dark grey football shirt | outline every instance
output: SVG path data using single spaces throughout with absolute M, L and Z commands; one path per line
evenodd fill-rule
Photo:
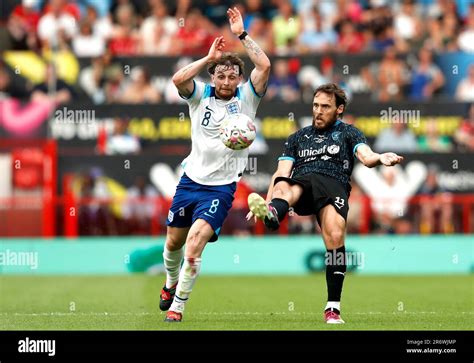
M 278 160 L 292 160 L 294 163 L 291 177 L 294 178 L 309 174 L 320 174 L 334 178 L 343 184 L 349 186 L 350 178 L 353 169 L 355 153 L 358 146 L 368 143 L 362 132 L 353 126 L 338 120 L 332 126 L 327 129 L 319 131 L 311 125 L 303 128 L 288 137 L 282 154 Z

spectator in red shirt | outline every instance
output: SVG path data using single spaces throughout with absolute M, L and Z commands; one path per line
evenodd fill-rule
M 66 4 L 64 0 L 50 0 L 48 9 L 40 19 L 38 25 L 38 35 L 45 47 L 50 48 L 58 47 L 61 49 L 67 49 L 70 41 L 77 33 L 78 30 L 77 25 L 77 21 L 74 15 L 67 11 L 65 6 Z
M 354 25 L 348 20 L 344 20 L 340 25 L 340 30 L 338 39 L 337 50 L 341 52 L 348 53 L 358 53 L 364 49 L 365 43 L 363 35 L 356 30 Z
M 173 44 L 170 51 L 172 55 L 178 55 L 185 56 L 206 54 L 214 39 L 213 35 L 208 31 L 206 25 L 205 27 L 206 20 L 198 9 L 192 9 L 187 16 L 184 27 L 181 27 L 175 35 Z
M 79 21 L 81 17 L 81 14 L 79 6 L 73 1 L 61 0 L 50 0 L 50 2 L 44 7 L 43 11 L 43 15 L 48 14 L 46 13 L 54 12 L 56 7 L 60 7 L 61 9 L 61 13 L 63 13 L 68 14 L 72 16 L 77 20 L 75 21 Z
M 112 38 L 109 45 L 113 55 L 134 55 L 138 53 L 139 38 L 138 31 L 136 27 L 136 16 L 132 6 L 128 4 L 124 4 L 119 6 L 116 11 L 117 24 L 115 24 L 112 34 Z
M 34 9 L 35 1 L 33 0 L 22 0 L 22 4 L 15 7 L 8 21 L 7 27 L 13 43 L 12 49 L 16 50 L 35 49 L 37 48 L 37 42 L 36 31 L 40 17 L 40 14 Z
M 27 31 L 36 31 L 37 26 L 40 18 L 40 13 L 34 9 L 35 0 L 22 0 L 22 5 L 17 5 L 11 15 L 12 18 L 17 18 L 16 20 L 20 20 Z

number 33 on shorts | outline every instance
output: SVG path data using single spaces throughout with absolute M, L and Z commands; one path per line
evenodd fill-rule
M 336 197 L 334 202 L 337 208 L 342 209 L 340 208 L 344 207 L 345 201 L 343 198 L 337 197 Z

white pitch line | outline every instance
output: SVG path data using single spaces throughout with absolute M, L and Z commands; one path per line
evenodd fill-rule
M 146 316 L 161 315 L 165 313 L 161 312 L 57 312 L 25 313 L 17 313 L 1 312 L 0 316 L 24 316 L 28 317 L 41 316 L 116 316 Z M 268 313 L 260 312 L 194 312 L 193 315 L 211 315 L 215 316 L 222 315 L 226 316 L 239 315 L 262 315 L 266 316 L 271 315 L 321 315 L 321 312 L 266 312 Z M 403 312 L 354 312 L 346 313 L 346 315 L 396 315 L 419 314 L 445 314 L 440 312 L 427 311 L 413 312 L 401 311 Z M 472 315 L 474 312 L 471 311 L 467 312 L 454 312 L 457 314 L 467 314 Z

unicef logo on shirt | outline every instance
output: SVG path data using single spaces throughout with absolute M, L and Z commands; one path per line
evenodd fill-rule
M 328 153 L 333 154 L 337 154 L 339 152 L 340 148 L 338 145 L 332 145 L 328 147 Z

